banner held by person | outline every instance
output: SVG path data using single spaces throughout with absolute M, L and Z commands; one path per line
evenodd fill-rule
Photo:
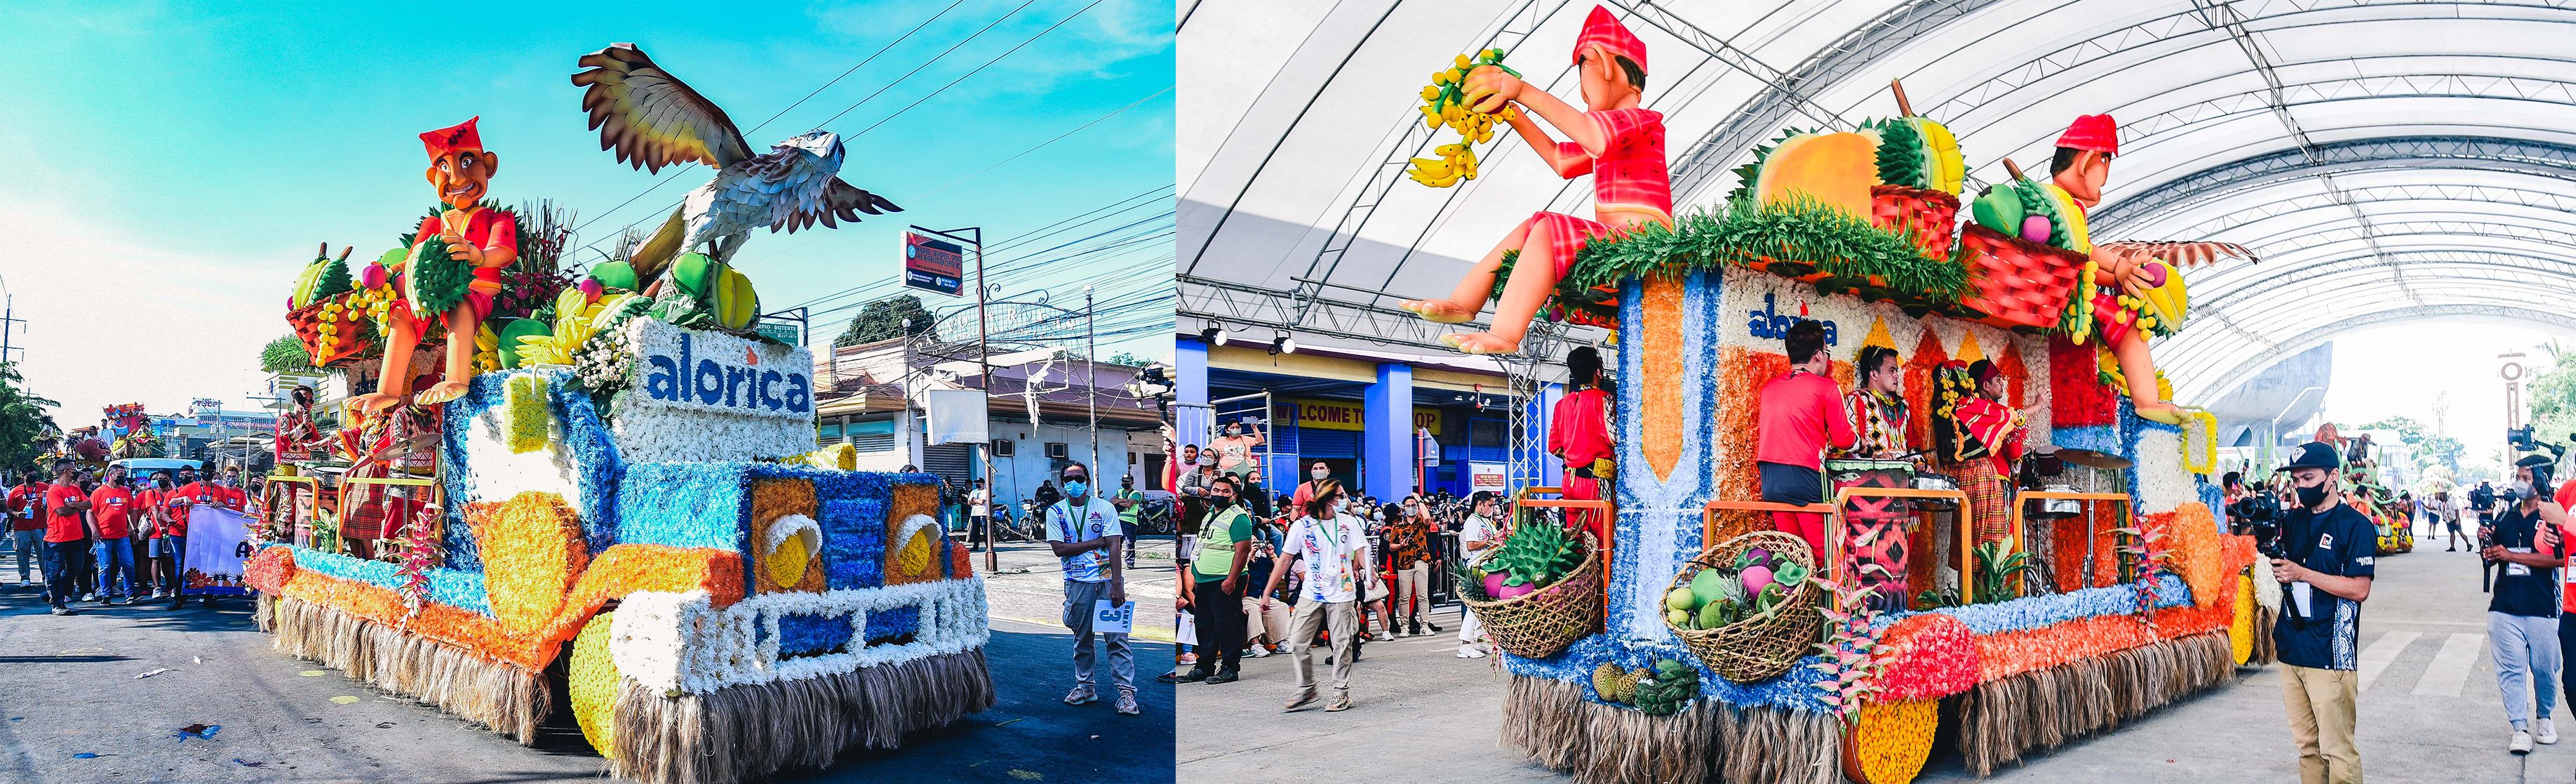
M 242 595 L 246 593 L 242 583 L 243 563 L 253 553 L 249 533 L 251 520 L 240 512 L 218 506 L 199 505 L 191 507 L 186 551 L 184 555 L 183 595 Z

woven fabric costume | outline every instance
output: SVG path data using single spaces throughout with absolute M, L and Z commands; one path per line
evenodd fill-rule
M 1958 483 L 1969 499 L 1976 545 L 2010 539 L 2010 506 L 2012 502 L 2011 463 L 2020 456 L 2027 431 L 2020 413 L 1977 392 L 1979 383 L 1999 373 L 1990 362 L 1981 360 L 1974 367 L 1954 361 L 1944 365 L 1940 396 L 1942 409 L 1938 414 L 1946 419 L 1943 457 L 1955 463 Z

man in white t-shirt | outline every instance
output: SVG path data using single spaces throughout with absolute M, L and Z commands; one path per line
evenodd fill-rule
M 1461 558 L 1472 560 L 1484 550 L 1499 544 L 1504 533 L 1492 522 L 1497 513 L 1497 495 L 1491 491 L 1478 491 L 1471 496 L 1471 513 L 1465 517 L 1458 539 L 1462 550 Z M 1471 610 L 1461 604 L 1462 622 L 1458 637 L 1459 643 L 1458 658 L 1480 658 L 1488 655 L 1478 644 L 1482 642 L 1481 623 Z
M 1098 699 L 1093 676 L 1095 655 L 1093 630 L 1096 604 L 1105 600 L 1112 609 L 1126 604 L 1122 557 L 1111 557 L 1119 552 L 1125 533 L 1116 507 L 1090 490 L 1087 464 L 1070 461 L 1060 473 L 1064 497 L 1051 505 L 1046 525 L 1050 548 L 1062 561 L 1065 594 L 1063 620 L 1073 637 L 1076 684 L 1063 701 L 1078 706 Z M 1114 683 L 1119 692 L 1115 709 L 1124 716 L 1141 713 L 1135 698 L 1135 665 L 1127 633 L 1103 633 Z
M 1298 677 L 1298 693 L 1284 708 L 1292 712 L 1310 707 L 1319 700 L 1310 650 L 1319 627 L 1330 629 L 1334 700 L 1325 708 L 1329 713 L 1351 708 L 1348 692 L 1355 645 L 1362 632 L 1357 611 L 1358 590 L 1366 574 L 1366 533 L 1356 518 L 1346 512 L 1348 498 L 1338 483 L 1328 480 L 1320 484 L 1315 497 L 1285 535 L 1277 563 L 1262 594 L 1264 611 L 1282 575 L 1298 569 L 1302 583 L 1299 601 L 1292 614 L 1288 638 Z
M 972 485 L 972 489 L 967 496 L 969 504 L 969 540 L 971 544 L 981 544 L 991 533 L 989 526 L 989 507 L 990 495 L 983 479 L 975 479 Z

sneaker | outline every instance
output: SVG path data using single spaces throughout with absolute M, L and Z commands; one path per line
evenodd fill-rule
M 1193 653 L 1182 653 L 1177 658 L 1178 663 L 1183 664 L 1195 664 L 1198 659 L 1197 654 Z
M 1207 681 L 1213 676 L 1209 673 L 1194 669 L 1186 673 L 1175 676 L 1174 683 L 1197 683 Z
M 1204 682 L 1211 685 L 1235 682 L 1240 678 L 1238 672 L 1229 670 L 1222 670 L 1205 678 Z
M 2509 753 L 2516 755 L 2528 755 L 2533 749 L 2533 738 L 2529 732 L 2522 730 L 2515 730 L 2509 744 Z
M 74 611 L 64 605 L 56 604 L 51 606 L 51 614 L 58 616 L 66 616 L 74 614 Z
M 2541 744 L 2555 744 L 2558 740 L 2558 735 L 2555 730 L 2553 720 L 2547 717 L 2537 718 L 2535 730 L 2535 740 Z
M 1283 712 L 1297 712 L 1311 707 L 1320 700 L 1320 695 L 1311 689 L 1302 692 L 1283 706 Z
M 1435 623 L 1425 622 L 1424 626 L 1432 633 L 1436 634 L 1442 631 L 1442 628 Z
M 1096 691 L 1091 685 L 1077 685 L 1062 699 L 1067 705 L 1082 705 L 1097 701 Z
M 1179 683 L 1180 671 L 1176 670 L 1161 673 L 1156 676 L 1155 681 L 1162 683 L 1170 684 Z
M 1387 631 L 1379 631 L 1374 634 L 1372 639 L 1379 641 L 1391 641 L 1395 637 Z
M 1142 712 L 1133 692 L 1125 689 L 1121 689 L 1114 708 L 1118 714 L 1130 716 L 1138 715 Z
M 1487 656 L 1485 652 L 1472 645 L 1461 645 L 1456 655 L 1457 658 L 1466 659 L 1483 658 Z
M 1347 710 L 1352 707 L 1352 703 L 1346 691 L 1336 694 L 1332 702 L 1325 708 L 1325 712 L 1338 712 Z
M 1265 645 L 1255 644 L 1251 649 L 1249 655 L 1254 658 L 1262 658 L 1272 655 L 1271 649 Z
M 1414 636 L 1414 632 L 1409 632 L 1400 627 L 1392 631 L 1392 636 L 1396 638 L 1402 638 Z

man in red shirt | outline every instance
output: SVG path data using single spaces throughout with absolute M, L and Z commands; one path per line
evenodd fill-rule
M 1568 355 L 1569 384 L 1578 387 L 1560 399 L 1552 410 L 1547 449 L 1565 465 L 1561 497 L 1567 500 L 1598 500 L 1604 497 L 1598 480 L 1611 475 L 1603 470 L 1612 466 L 1616 456 L 1609 435 L 1609 415 L 1613 398 L 1603 387 L 1603 364 L 1596 350 L 1588 346 L 1575 348 Z M 1567 525 L 1592 531 L 1598 543 L 1608 544 L 1608 521 L 1591 511 L 1569 511 L 1566 517 Z
M 45 488 L 38 475 L 32 471 L 12 481 L 0 482 L 7 485 L 6 491 L 0 491 L 0 517 L 7 518 L 10 549 L 17 559 L 20 586 L 32 584 L 29 565 L 36 564 L 35 574 L 43 575 L 40 546 L 45 518 L 42 502 Z
M 73 614 L 66 604 L 74 594 L 76 581 L 71 567 L 78 557 L 77 552 L 91 533 L 85 513 L 91 506 L 87 495 L 75 481 L 71 459 L 58 459 L 54 465 L 55 480 L 46 490 L 41 500 L 47 523 L 44 539 L 45 561 L 48 584 L 47 599 L 55 615 Z
M 180 471 L 179 486 L 170 491 L 164 505 L 166 518 L 164 538 L 171 555 L 164 568 L 173 602 L 167 609 L 174 610 L 183 607 L 187 598 L 185 592 L 185 560 L 189 517 L 195 504 L 221 505 L 225 497 L 214 483 L 199 480 L 194 469 L 182 467 Z
M 1858 436 L 1848 421 L 1837 384 L 1832 380 L 1830 354 L 1825 350 L 1823 325 L 1813 320 L 1802 320 L 1789 328 L 1784 345 L 1792 370 L 1766 383 L 1760 393 L 1756 456 L 1764 502 L 1810 504 L 1823 502 L 1822 458 L 1826 448 L 1848 449 L 1855 445 Z M 1826 557 L 1824 515 L 1810 512 L 1773 512 L 1775 529 L 1798 536 L 1807 541 L 1817 560 Z
M 98 570 L 98 592 L 103 603 L 113 606 L 134 599 L 134 552 L 131 541 L 136 502 L 133 490 L 125 484 L 126 469 L 119 466 L 107 469 L 103 483 L 88 496 L 93 524 L 97 537 L 93 550 Z
M 171 485 L 167 471 L 157 472 L 135 492 L 134 524 L 141 530 L 136 539 L 138 546 L 136 562 L 141 584 L 150 587 L 154 599 L 165 598 L 164 581 L 159 565 L 166 539 L 164 508 Z

